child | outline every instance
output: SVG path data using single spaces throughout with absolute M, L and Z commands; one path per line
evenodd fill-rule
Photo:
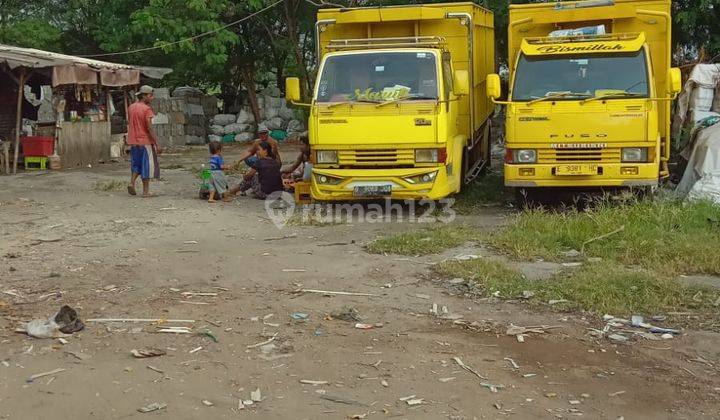
M 283 170 L 283 175 L 287 177 L 292 182 L 301 180 L 304 181 L 310 181 L 312 170 L 312 164 L 310 161 L 311 157 L 309 144 L 307 136 L 300 137 L 301 143 L 301 150 L 294 163 L 289 167 Z
M 214 203 L 218 197 L 227 202 L 231 200 L 231 194 L 227 191 L 229 190 L 227 178 L 223 172 L 223 169 L 227 169 L 229 165 L 225 165 L 222 155 L 222 144 L 217 141 L 211 141 L 208 146 L 211 156 L 209 161 L 212 178 L 211 179 L 211 187 L 210 196 L 208 200 L 209 203 Z
M 255 160 L 249 159 L 244 160 L 257 174 L 247 174 L 240 188 L 242 192 L 252 190 L 256 198 L 263 199 L 274 192 L 283 190 L 283 184 L 281 172 L 281 163 L 276 157 L 271 144 L 266 141 L 261 141 L 258 146 L 256 153 L 258 159 Z

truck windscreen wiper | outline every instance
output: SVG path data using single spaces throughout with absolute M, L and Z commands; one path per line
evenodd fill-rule
M 561 98 L 570 97 L 587 97 L 592 96 L 588 93 L 578 92 L 565 91 L 563 92 L 548 92 L 545 96 L 537 98 L 526 103 L 529 105 L 539 102 Z
M 375 106 L 378 108 L 383 106 L 401 101 L 409 100 L 407 101 L 416 100 L 437 100 L 437 98 L 436 97 L 428 96 L 416 95 L 418 96 L 412 96 L 400 98 L 393 99 L 379 103 Z
M 579 103 L 584 104 L 596 100 L 600 100 L 608 98 L 629 97 L 644 97 L 646 94 L 621 91 L 617 91 L 619 92 L 614 92 L 585 99 Z

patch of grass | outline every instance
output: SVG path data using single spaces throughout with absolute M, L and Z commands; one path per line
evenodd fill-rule
M 408 255 L 424 255 L 438 253 L 447 249 L 459 246 L 469 241 L 477 240 L 479 236 L 478 231 L 469 227 L 453 225 L 446 225 L 437 227 L 404 233 L 397 235 L 389 236 L 377 239 L 365 247 L 368 252 L 380 254 L 385 253 Z
M 658 199 L 654 201 L 646 200 L 621 204 L 601 203 L 587 211 L 570 210 L 563 212 L 551 212 L 540 210 L 527 210 L 517 215 L 508 226 L 486 238 L 490 245 L 516 259 L 529 260 L 541 258 L 556 261 L 562 259 L 562 252 L 572 249 L 585 252 L 587 256 L 599 257 L 627 266 L 638 266 L 662 276 L 669 277 L 680 274 L 720 274 L 720 225 L 720 208 L 708 202 L 686 203 L 670 199 Z M 623 230 L 601 239 L 589 241 L 622 228 Z
M 169 170 L 184 169 L 186 168 L 182 165 L 180 164 L 169 164 L 163 166 L 162 169 Z
M 478 293 L 488 297 L 498 290 L 502 298 L 516 298 L 525 290 L 535 292 L 532 302 L 545 302 L 563 299 L 570 301 L 556 307 L 566 309 L 582 309 L 601 314 L 609 313 L 617 315 L 626 315 L 636 313 L 647 314 L 660 313 L 664 311 L 681 311 L 690 309 L 715 313 L 713 304 L 720 293 L 681 285 L 675 281 L 657 276 L 645 270 L 625 268 L 609 261 L 585 265 L 547 280 L 528 280 L 520 273 L 501 261 L 484 259 L 467 261 L 447 261 L 433 267 L 437 273 L 448 278 L 461 277 L 476 284 Z
M 477 292 L 485 296 L 489 296 L 499 290 L 501 298 L 512 298 L 522 295 L 523 290 L 532 290 L 536 284 L 528 280 L 518 271 L 510 267 L 504 262 L 492 259 L 481 258 L 476 260 L 460 261 L 448 260 L 434 266 L 433 268 L 435 272 L 442 276 L 450 278 L 455 278 L 459 277 L 469 281 L 474 282 L 477 287 Z
M 510 199 L 507 191 L 504 185 L 503 177 L 499 174 L 491 172 L 483 176 L 479 177 L 472 183 L 464 188 L 462 192 L 455 197 L 456 200 L 452 208 L 462 214 L 469 214 L 490 206 L 496 206 L 502 204 Z
M 103 191 L 107 192 L 114 191 L 118 191 L 123 189 L 127 186 L 126 182 L 118 180 L 110 180 L 108 181 L 99 181 L 94 184 L 93 189 L 97 191 Z

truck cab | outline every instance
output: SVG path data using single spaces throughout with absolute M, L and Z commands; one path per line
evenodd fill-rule
M 506 115 L 506 152 L 504 168 L 505 186 L 522 188 L 545 187 L 653 187 L 668 174 L 667 166 L 670 150 L 670 102 L 680 88 L 679 70 L 669 68 L 670 24 L 669 1 L 619 0 L 615 2 L 567 2 L 537 7 L 512 6 L 510 26 L 512 59 Z M 488 85 L 498 86 L 497 76 L 489 76 Z M 498 97 L 497 87 L 489 87 L 488 96 Z
M 314 163 L 310 190 L 314 200 L 327 201 L 379 198 L 406 199 L 441 199 L 459 191 L 467 173 L 481 163 L 482 153 L 489 152 L 489 134 L 479 129 L 486 123 L 490 110 L 490 102 L 479 89 L 488 71 L 484 55 L 478 79 L 470 69 L 480 65 L 472 60 L 469 48 L 481 29 L 491 34 L 492 28 L 483 21 L 474 20 L 475 14 L 485 19 L 492 14 L 474 5 L 460 3 L 452 8 L 468 11 L 465 22 L 442 5 L 434 7 L 418 6 L 350 9 L 342 12 L 323 9 L 317 19 L 328 27 L 318 33 L 320 62 L 310 104 L 309 137 Z M 298 79 L 288 78 L 286 82 L 287 99 L 296 104 L 300 98 Z M 468 154 L 468 149 L 476 142 L 478 146 L 474 154 Z

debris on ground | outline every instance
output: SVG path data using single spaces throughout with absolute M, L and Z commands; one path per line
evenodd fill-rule
M 421 398 L 416 398 L 416 395 L 412 395 L 408 396 L 399 398 L 399 401 L 404 402 L 408 405 L 410 406 L 419 405 L 423 403 L 425 399 Z
M 290 315 L 293 320 L 298 321 L 306 321 L 309 317 L 309 315 L 305 313 L 299 312 L 294 312 Z
M 524 342 L 524 337 L 531 333 L 539 334 L 543 334 L 547 333 L 547 329 L 558 328 L 561 326 L 549 326 L 545 325 L 535 326 L 517 326 L 513 324 L 510 324 L 506 331 L 506 335 L 515 336 L 518 342 Z
M 358 322 L 362 320 L 358 311 L 354 307 L 346 306 L 342 310 L 333 312 L 330 315 L 331 319 L 341 320 L 348 322 Z
M 260 388 L 256 388 L 256 390 L 252 391 L 250 394 L 250 399 L 254 402 L 260 402 L 263 400 Z
M 55 315 L 49 318 L 32 320 L 25 325 L 25 332 L 29 335 L 36 338 L 57 338 L 66 335 L 70 335 L 84 329 L 84 323 L 79 319 L 76 311 L 69 306 L 64 305 Z
M 383 323 L 376 323 L 372 324 L 366 323 L 356 323 L 354 327 L 357 329 L 367 330 L 376 328 L 380 328 L 383 327 Z
M 214 403 L 210 402 L 212 401 L 206 400 L 205 399 L 201 401 L 203 404 L 204 405 L 210 407 L 214 406 Z
M 643 316 L 639 315 L 632 315 L 630 319 L 618 318 L 611 315 L 607 314 L 602 317 L 606 324 L 602 330 L 590 329 L 590 335 L 598 337 L 605 337 L 610 340 L 616 342 L 629 342 L 632 336 L 638 336 L 650 340 L 672 339 L 676 335 L 682 334 L 680 330 L 669 328 L 659 327 L 646 322 Z M 651 319 L 661 322 L 667 318 L 663 316 L 656 316 Z
M 328 394 L 321 394 L 320 397 L 321 399 L 347 405 L 354 405 L 365 406 L 368 405 L 359 401 L 340 396 Z
M 155 348 L 142 348 L 140 349 L 132 349 L 130 352 L 133 357 L 138 358 L 148 358 L 157 357 L 165 355 L 167 353 L 163 350 Z
M 334 295 L 347 296 L 359 296 L 372 297 L 377 295 L 369 293 L 348 292 L 340 291 L 328 291 L 324 290 L 304 289 L 300 289 L 293 292 L 300 294 L 305 293 L 309 293 L 320 294 L 328 296 Z
M 66 371 L 66 369 L 62 368 L 58 368 L 53 370 L 36 374 L 31 375 L 28 379 L 27 382 L 32 382 L 37 379 L 44 377 L 53 375 Z
M 314 380 L 302 379 L 298 381 L 302 384 L 313 385 L 313 386 L 326 385 L 330 383 L 328 381 L 320 380 Z
M 167 408 L 167 404 L 163 403 L 153 403 L 146 406 L 138 408 L 137 411 L 141 413 L 147 413 L 165 409 Z
M 466 365 L 460 357 L 453 357 L 453 359 L 456 363 L 456 364 L 465 370 L 473 374 L 479 378 L 483 380 L 486 380 L 487 378 L 483 376 L 470 366 Z

